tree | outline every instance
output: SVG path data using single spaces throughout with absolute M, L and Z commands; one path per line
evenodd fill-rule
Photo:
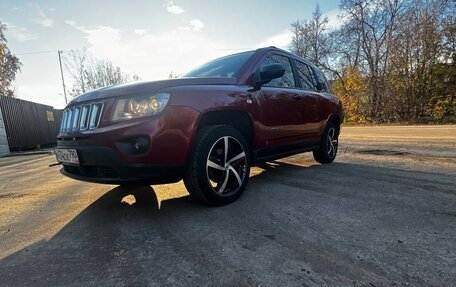
M 312 20 L 299 20 L 291 24 L 292 38 L 290 46 L 290 51 L 301 57 L 308 59 L 321 68 L 326 72 L 328 72 L 340 80 L 343 80 L 342 76 L 339 72 L 343 69 L 339 69 L 335 66 L 339 63 L 336 61 L 338 45 L 337 40 L 342 38 L 338 36 L 339 31 L 332 31 L 327 27 L 328 23 L 328 18 L 322 15 L 319 5 L 317 5 L 316 8 L 312 14 Z
M 290 48 L 292 52 L 301 57 L 306 58 L 318 65 L 323 65 L 327 63 L 327 59 L 331 52 L 329 44 L 328 46 L 329 38 L 327 31 L 328 18 L 322 16 L 322 14 L 319 5 L 317 5 L 311 20 L 298 20 L 292 24 L 292 39 Z
M 358 123 L 366 123 L 366 113 L 363 112 L 368 108 L 368 88 L 366 79 L 356 67 L 350 66 L 341 72 L 341 78 L 333 82 L 332 88 L 341 100 L 345 116 L 347 122 Z
M 13 55 L 7 46 L 7 40 L 3 32 L 6 30 L 6 25 L 0 22 L 0 95 L 4 95 L 14 97 L 14 90 L 12 87 L 12 83 L 14 80 L 17 72 L 20 71 L 21 63 L 17 57 Z
M 174 79 L 178 78 L 179 75 L 172 71 L 168 74 L 168 79 Z
M 67 57 L 65 57 L 65 66 L 71 77 L 73 84 L 70 94 L 71 96 L 75 97 L 79 95 L 99 88 L 112 85 L 125 83 L 131 81 L 131 77 L 121 71 L 120 67 L 114 66 L 111 61 L 106 59 L 100 61 L 89 56 L 86 49 L 81 50 L 83 51 L 71 51 Z M 135 75 L 133 78 L 134 80 L 139 79 L 139 77 Z
M 385 89 L 385 77 L 388 70 L 389 56 L 393 42 L 393 33 L 397 27 L 397 22 L 398 16 L 403 6 L 403 1 L 399 0 L 373 0 L 369 1 L 351 0 L 342 0 L 341 7 L 348 23 L 350 23 L 351 31 L 355 38 L 360 40 L 359 43 L 361 51 L 362 60 L 369 79 L 370 95 L 370 117 L 373 119 L 383 115 L 381 114 Z
M 301 20 L 290 25 L 293 36 L 290 50 L 300 56 L 305 57 L 330 74 L 335 92 L 343 101 L 348 120 L 355 122 L 427 121 L 456 122 L 456 1 L 446 0 L 342 0 L 340 5 L 342 21 L 341 27 L 330 30 L 326 28 L 326 19 L 322 17 L 318 7 L 310 20 Z

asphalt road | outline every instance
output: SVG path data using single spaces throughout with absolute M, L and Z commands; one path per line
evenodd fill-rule
M 335 163 L 323 166 L 316 163 L 308 153 L 269 163 L 254 169 L 245 194 L 234 204 L 217 208 L 207 207 L 191 200 L 181 183 L 143 188 L 127 191 L 114 186 L 83 183 L 68 179 L 59 174 L 58 167 L 46 167 L 54 160 L 52 156 L 32 156 L 10 161 L 0 158 L 0 286 L 146 286 L 313 286 L 317 285 L 380 286 L 389 285 L 456 286 L 456 126 L 428 126 L 424 127 L 385 127 L 343 128 L 338 159 Z

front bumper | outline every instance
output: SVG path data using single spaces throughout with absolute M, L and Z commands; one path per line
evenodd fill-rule
M 159 184 L 176 182 L 182 179 L 185 169 L 185 165 L 163 164 L 153 164 L 131 163 L 125 161 L 118 156 L 112 149 L 105 147 L 76 147 L 80 163 L 80 166 L 63 165 L 63 168 L 60 170 L 62 174 L 73 179 L 89 182 L 109 184 Z
M 176 182 L 183 177 L 189 154 L 190 146 L 199 112 L 188 107 L 168 106 L 162 114 L 158 116 L 140 118 L 116 123 L 102 122 L 96 129 L 59 134 L 57 148 L 76 149 L 81 166 L 64 165 L 60 172 L 73 179 L 90 182 L 112 184 L 156 184 Z M 119 143 L 136 137 L 144 137 L 150 140 L 149 149 L 140 154 L 129 154 L 120 148 Z M 105 112 L 109 115 L 109 105 L 107 104 Z M 107 117 L 104 113 L 102 118 Z

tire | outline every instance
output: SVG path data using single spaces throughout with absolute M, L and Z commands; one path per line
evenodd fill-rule
M 251 162 L 249 149 L 246 141 L 243 137 L 237 130 L 230 126 L 224 125 L 207 126 L 199 131 L 195 139 L 188 167 L 187 172 L 184 178 L 184 184 L 191 195 L 209 205 L 218 206 L 228 204 L 238 199 L 243 192 L 247 184 L 249 177 Z
M 318 149 L 313 152 L 314 159 L 318 162 L 322 164 L 327 164 L 333 162 L 336 157 L 338 148 L 339 126 L 332 122 L 328 122 L 323 133 L 320 145 Z

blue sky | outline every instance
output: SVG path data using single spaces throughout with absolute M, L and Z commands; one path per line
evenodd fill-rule
M 109 58 L 126 73 L 139 75 L 144 80 L 154 80 L 166 78 L 171 71 L 180 74 L 212 58 L 240 51 L 272 45 L 287 49 L 290 38 L 289 28 L 291 23 L 299 19 L 308 19 L 318 3 L 333 27 L 337 25 L 338 1 L 311 1 L 283 0 L 279 1 L 241 0 L 222 1 L 182 0 L 163 0 L 97 1 L 93 0 L 69 1 L 38 1 L 0 0 L 0 21 L 7 24 L 8 29 L 6 33 L 10 49 L 19 57 L 23 64 L 22 71 L 18 74 L 15 86 L 19 98 L 47 104 L 59 108 L 64 106 L 58 61 L 57 50 L 70 50 L 86 48 L 91 55 L 97 58 Z M 66 75 L 69 87 L 72 84 Z

